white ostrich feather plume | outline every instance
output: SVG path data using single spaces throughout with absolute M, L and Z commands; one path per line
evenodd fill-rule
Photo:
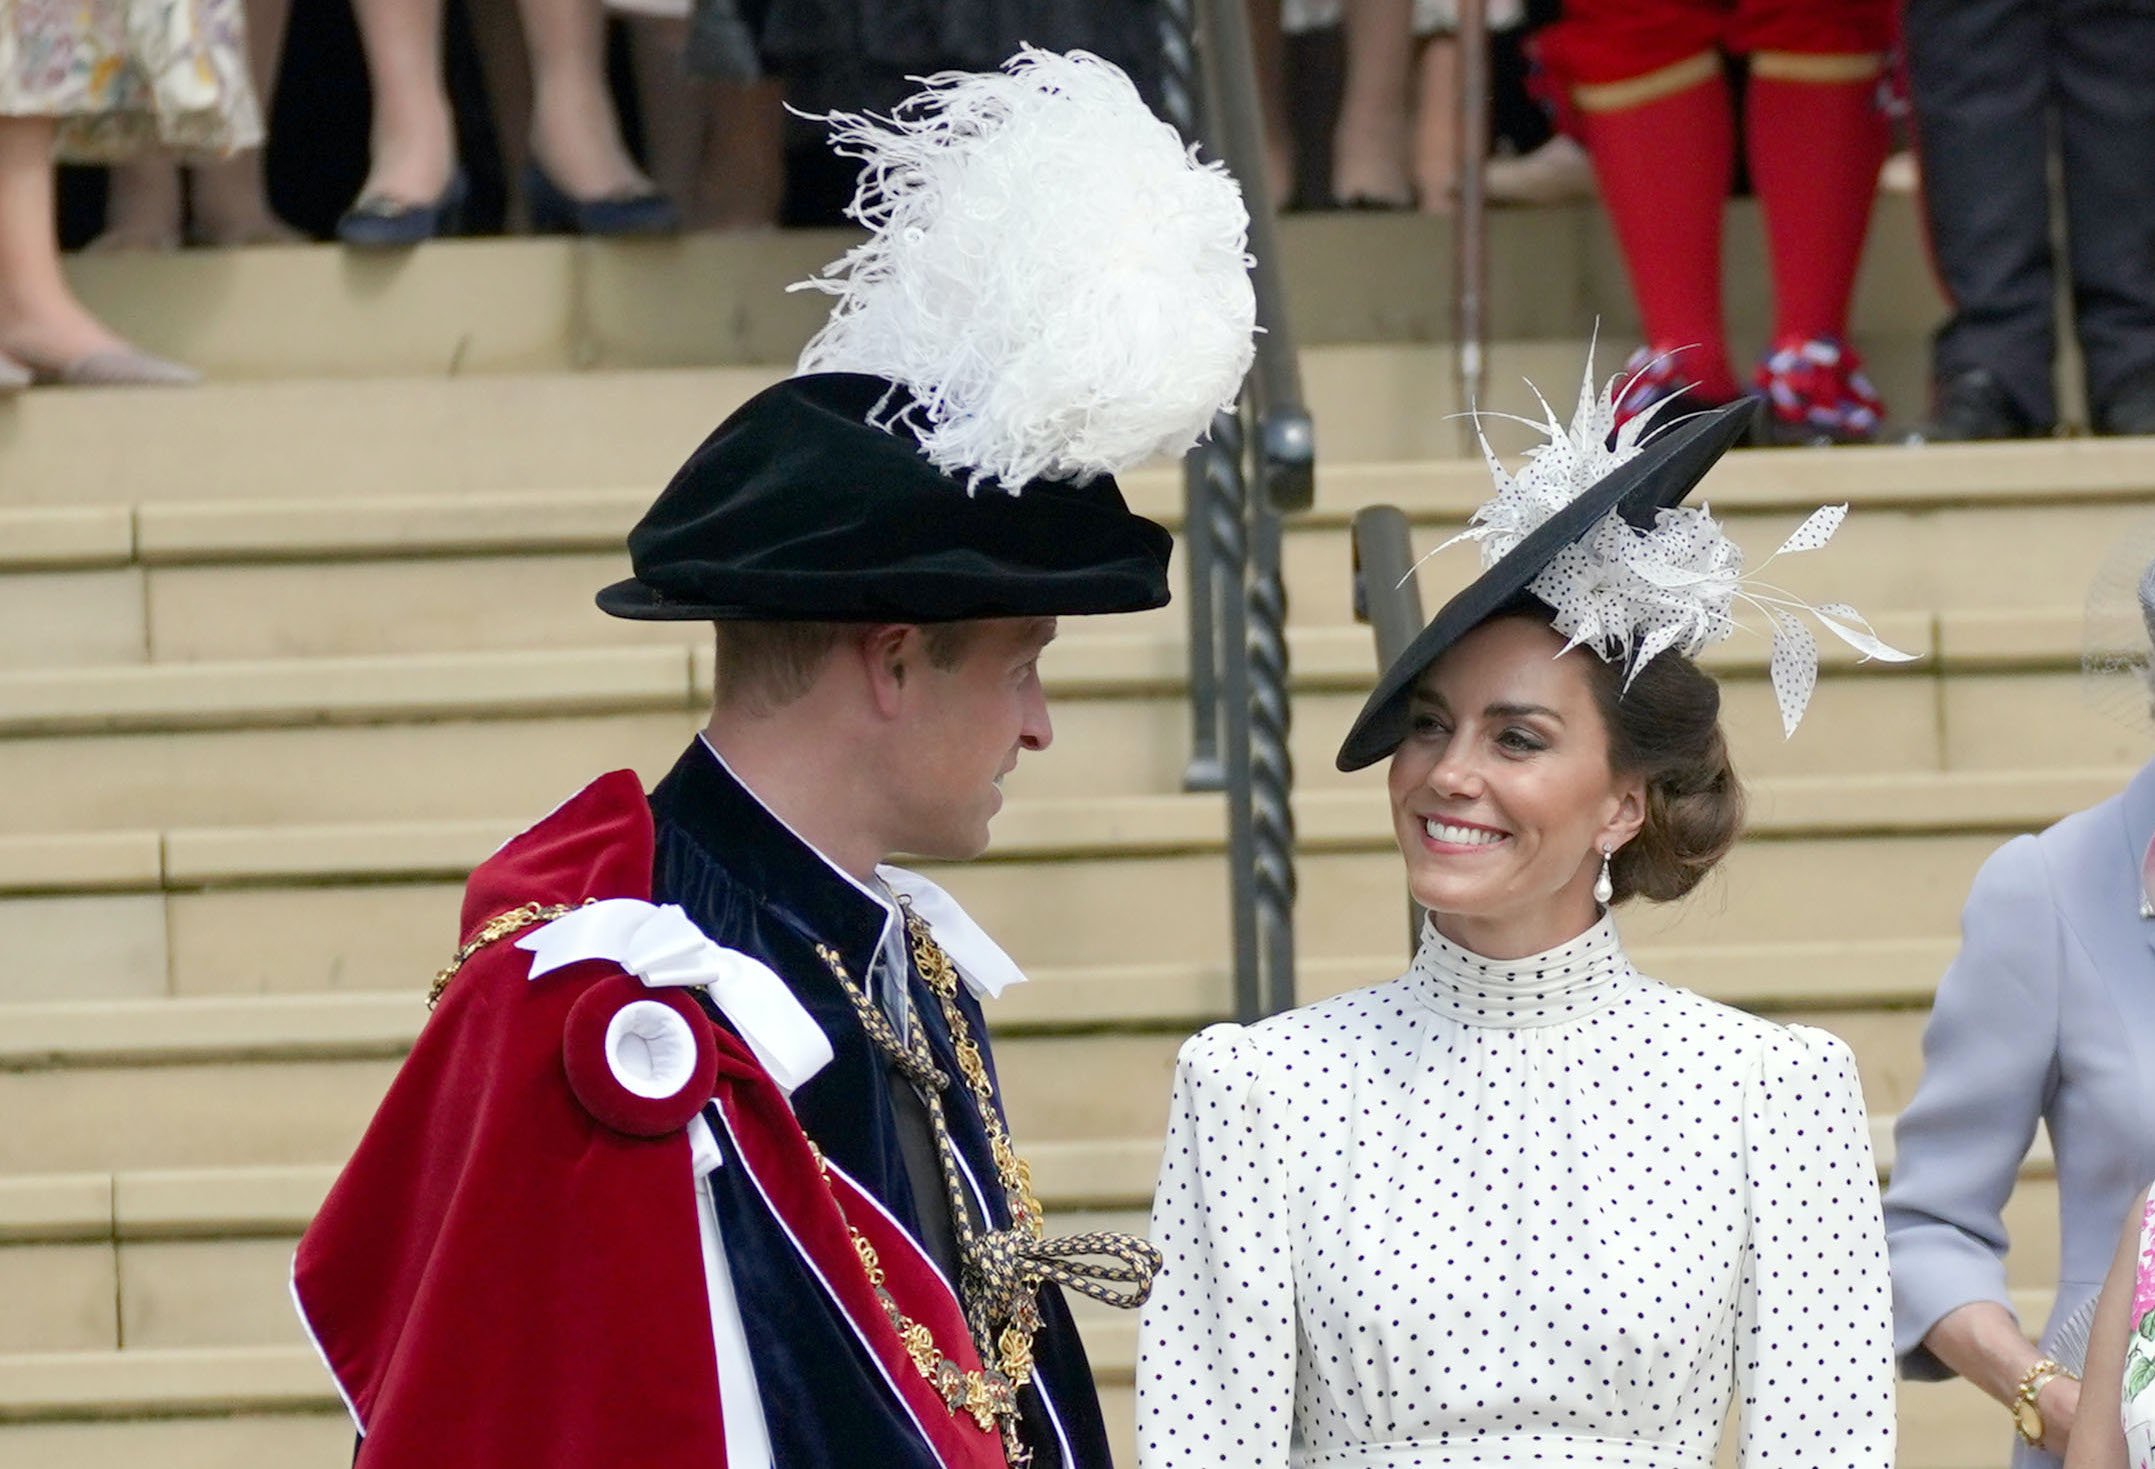
M 797 370 L 874 373 L 906 386 L 914 402 L 889 411 L 917 436 L 932 464 L 976 487 L 991 480 L 1014 492 L 1035 477 L 1083 481 L 1190 448 L 1235 396 L 1252 360 L 1255 313 L 1247 250 L 1248 217 L 1237 182 L 1220 165 L 1200 163 L 1172 127 L 1152 115 L 1123 71 L 1093 55 L 1024 49 L 998 72 L 938 74 L 888 117 L 830 114 L 836 150 L 865 164 L 850 213 L 873 237 L 801 287 L 837 296 L 830 319 L 805 348 Z
M 1566 649 L 1582 646 L 1626 668 L 1626 686 L 1651 659 L 1673 648 L 1690 657 L 1736 631 L 1738 602 L 1764 615 L 1772 631 L 1771 677 L 1785 733 L 1793 735 L 1816 685 L 1817 642 L 1796 615 L 1804 612 L 1867 658 L 1904 662 L 1914 657 L 1882 642 L 1859 612 L 1843 603 L 1812 605 L 1744 570 L 1744 555 L 1703 505 L 1660 509 L 1651 528 L 1642 530 L 1613 511 L 1551 561 L 1528 586 L 1531 593 L 1554 610 L 1553 625 L 1567 640 Z M 1518 419 L 1545 435 L 1517 474 L 1508 473 L 1482 438 L 1482 449 L 1498 493 L 1475 512 L 1467 529 L 1437 549 L 1465 540 L 1478 543 L 1484 568 L 1494 565 L 1558 510 L 1636 453 L 1654 415 L 1651 408 L 1612 433 L 1615 405 L 1628 383 L 1595 391 L 1591 349 L 1580 399 L 1568 429 L 1542 399 L 1545 420 Z M 1761 573 L 1775 558 L 1824 547 L 1847 515 L 1846 504 L 1815 510 L 1758 569 Z

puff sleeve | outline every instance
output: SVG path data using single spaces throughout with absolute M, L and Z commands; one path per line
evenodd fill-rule
M 1735 1346 L 1741 1465 L 1746 1469 L 1890 1469 L 1894 1451 L 1891 1302 L 1876 1177 L 1865 1111 L 1851 1054 L 1839 1039 L 1808 1027 L 1792 1027 L 1768 1040 L 1745 1092 L 1747 1234 L 1740 1265 Z
M 1897 1124 L 1894 1171 L 1885 1202 L 1895 1297 L 1897 1348 L 1908 1376 L 1928 1380 L 1952 1375 L 1921 1343 L 1939 1319 L 1965 1303 L 1990 1300 L 2011 1309 L 2004 1264 L 2008 1243 L 2002 1215 L 2041 1116 L 2056 1086 L 2061 976 L 2067 956 L 2041 847 L 2034 838 L 2021 836 L 1988 858 L 1972 885 L 1962 918 L 1962 945 L 1939 985 L 1923 1039 L 1923 1077 Z
M 1283 1469 L 1288 1462 L 1295 1380 L 1295 1298 L 1284 1200 L 1266 1151 L 1258 1049 L 1240 1026 L 1218 1024 L 1186 1042 L 1179 1057 L 1169 1129 L 1150 1230 L 1163 1255 L 1163 1269 L 1141 1318 L 1136 1404 L 1139 1469 Z

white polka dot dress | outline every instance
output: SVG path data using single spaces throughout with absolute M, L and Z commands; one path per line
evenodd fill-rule
M 1142 1318 L 1138 1386 L 1139 1465 L 1146 1469 L 1566 1463 L 1708 1469 L 1734 1392 L 1745 1469 L 1889 1469 L 1894 1447 L 1890 1307 L 1873 1159 L 1851 1055 L 1824 1031 L 1776 1025 L 1638 976 L 1607 919 L 1563 948 L 1523 961 L 1484 961 L 1429 930 L 1406 976 L 1248 1026 L 1214 1025 L 1184 1046 L 1151 1229 L 1166 1264 Z

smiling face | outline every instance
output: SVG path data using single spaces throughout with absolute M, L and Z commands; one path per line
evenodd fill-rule
M 904 653 L 903 710 L 887 752 L 892 765 L 883 784 L 892 808 L 888 851 L 947 860 L 972 859 L 987 848 L 990 821 L 1002 806 L 1001 779 L 1015 767 L 1021 752 L 1044 750 L 1053 736 L 1038 666 L 1041 653 L 1057 633 L 1053 617 L 981 620 L 957 635 L 959 651 L 946 667 L 937 665 L 919 628 L 908 631 L 914 645 Z
M 1410 734 L 1390 761 L 1388 785 L 1397 840 L 1406 859 L 1410 889 L 1449 939 L 1490 958 L 1522 957 L 1557 947 L 1592 925 L 1597 915 L 1592 893 L 1604 846 L 1620 849 L 1638 830 L 1644 815 L 1643 781 L 1611 770 L 1609 735 L 1591 685 L 1585 649 L 1560 654 L 1564 642 L 1545 622 L 1527 617 L 1504 617 L 1484 624 L 1460 639 L 1423 674 L 1413 691 Z

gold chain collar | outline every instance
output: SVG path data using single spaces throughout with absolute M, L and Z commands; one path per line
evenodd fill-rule
M 955 967 L 910 905 L 902 905 L 912 959 L 938 1002 L 966 1088 L 971 1092 L 1013 1223 L 1010 1229 L 985 1231 L 976 1228 L 955 1143 L 950 1135 L 942 1097 L 950 1082 L 937 1066 L 912 999 L 908 997 L 909 1038 L 902 1042 L 890 1020 L 853 979 L 837 951 L 820 943 L 816 950 L 841 986 L 870 1038 L 921 1096 L 931 1124 L 962 1260 L 961 1304 L 984 1369 L 966 1374 L 934 1347 L 931 1333 L 902 1315 L 884 1292 L 885 1305 L 919 1372 L 940 1390 L 953 1413 L 965 1406 L 985 1428 L 980 1402 L 1001 1422 L 1006 1457 L 1018 1469 L 1032 1458 L 1018 1431 L 1017 1391 L 1032 1379 L 1034 1338 L 1042 1324 L 1037 1293 L 1049 1281 L 1113 1306 L 1134 1308 L 1146 1299 L 1162 1259 L 1150 1242 L 1125 1234 L 1104 1232 L 1046 1240 L 1044 1210 L 1034 1190 L 1030 1167 L 1014 1148 L 980 1047 L 957 1000 L 959 980 Z M 869 1243 L 853 1229 L 854 1243 L 881 1292 L 881 1274 Z M 1090 1263 L 1087 1257 L 1107 1257 L 1113 1264 Z
M 487 921 L 473 938 L 458 949 L 448 964 L 438 972 L 430 988 L 427 1000 L 428 1011 L 435 1009 L 446 989 L 464 965 L 484 947 L 532 927 L 551 922 L 573 911 L 575 905 L 566 904 L 546 905 L 533 902 L 495 916 Z

